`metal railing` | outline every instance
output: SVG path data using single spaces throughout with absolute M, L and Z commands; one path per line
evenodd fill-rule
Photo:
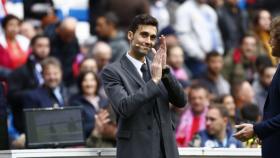
M 0 151 L 0 158 L 56 158 L 114 158 L 116 154 L 116 148 L 73 148 L 67 149 L 37 149 L 15 150 L 8 150 Z M 180 158 L 215 158 L 219 157 L 224 158 L 242 158 L 246 157 L 253 158 L 261 158 L 261 149 L 257 148 L 179 148 Z

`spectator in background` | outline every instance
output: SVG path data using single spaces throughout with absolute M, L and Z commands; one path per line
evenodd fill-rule
M 164 28 L 160 31 L 159 35 L 164 35 L 166 39 L 166 42 L 167 48 L 170 47 L 177 45 L 180 45 L 179 39 L 178 38 L 176 32 L 172 26 L 168 26 Z
M 233 137 L 232 136 L 232 131 L 230 131 L 227 127 L 229 117 L 227 109 L 224 106 L 220 105 L 213 104 L 208 107 L 208 110 L 206 116 L 206 129 L 201 131 L 193 137 L 193 138 L 190 144 L 190 147 L 200 147 L 221 148 L 238 148 L 242 147 L 242 143 L 238 140 Z
M 238 81 L 240 82 L 236 82 L 232 87 L 232 94 L 234 98 L 234 100 L 236 107 L 236 123 L 239 123 L 241 118 L 240 113 L 241 108 L 247 104 L 251 104 L 255 102 L 254 97 L 255 99 L 255 93 L 252 87 L 248 81 Z
M 176 20 L 175 29 L 177 32 L 182 45 L 187 54 L 188 60 L 186 64 L 191 71 L 194 77 L 199 77 L 204 70 L 205 66 L 203 62 L 207 53 L 211 51 L 215 51 L 223 55 L 224 50 L 222 41 L 218 26 L 217 15 L 215 11 L 208 5 L 206 4 L 206 0 L 188 0 L 183 3 L 177 10 L 176 15 Z
M 178 45 L 173 45 L 175 46 L 169 46 L 167 49 L 167 64 L 171 67 L 171 71 L 172 73 L 176 78 L 180 82 L 188 82 L 190 79 L 184 67 L 184 53 L 182 48 Z
M 199 80 L 200 84 L 204 85 L 209 90 L 212 95 L 213 93 L 213 98 L 215 98 L 225 94 L 229 94 L 230 92 L 230 86 L 228 82 L 228 81 L 225 80 L 221 73 L 223 66 L 223 57 L 217 52 L 211 52 L 207 54 L 206 57 L 205 62 L 206 60 L 207 69 L 205 73 Z
M 104 67 L 105 66 L 109 64 L 112 57 L 112 50 L 110 46 L 106 43 L 102 42 L 97 42 L 94 46 L 92 52 L 92 54 L 97 63 L 98 73 L 102 71 Z
M 239 48 L 235 48 L 232 52 L 228 53 L 226 57 L 225 58 L 225 64 L 223 73 L 226 79 L 232 84 L 235 82 L 238 82 L 238 80 L 246 80 L 250 82 L 252 82 L 254 78 L 255 72 L 256 72 L 255 63 L 257 55 L 256 53 L 257 49 L 256 44 L 257 43 L 256 39 L 253 35 L 247 34 L 242 38 L 241 43 Z
M 271 16 L 269 11 L 265 10 L 257 10 L 255 13 L 253 20 L 253 26 L 252 31 L 257 40 L 257 48 L 258 54 L 267 55 L 271 60 L 274 66 L 278 64 L 277 58 L 272 56 L 272 49 L 270 45 L 269 44 L 270 37 L 269 32 L 271 21 Z
M 150 8 L 150 14 L 158 20 L 159 22 L 158 30 L 160 31 L 164 28 L 168 26 L 170 22 L 170 17 L 167 7 L 167 2 L 169 1 L 163 0 L 151 0 L 150 3 L 151 1 Z
M 2 27 L 5 33 L 0 35 L 0 46 L 3 48 L 0 53 L 0 78 L 3 77 L 3 78 L 7 77 L 9 70 L 13 70 L 23 65 L 26 61 L 28 57 L 29 51 L 28 52 L 29 44 L 29 40 L 23 36 L 19 35 L 19 31 L 21 20 L 17 17 L 13 15 L 9 14 L 10 15 L 5 16 L 2 21 Z
M 112 49 L 112 57 L 110 61 L 112 62 L 118 60 L 125 54 L 128 49 L 128 42 L 124 39 L 126 39 L 124 33 L 119 30 L 118 28 L 118 24 L 119 20 L 117 16 L 112 12 L 109 12 L 101 16 L 97 17 L 96 26 L 96 33 L 98 37 L 98 39 L 105 42 L 109 44 Z
M 216 10 L 218 17 L 219 28 L 220 28 L 223 40 L 224 41 L 225 53 L 227 53 L 232 49 L 238 47 L 239 43 L 239 42 L 248 30 L 249 23 L 249 19 L 248 14 L 246 10 L 242 10 L 238 8 L 238 0 L 225 0 L 223 5 L 220 6 L 216 8 Z
M 96 125 L 95 118 L 97 117 L 101 117 L 101 119 L 105 119 L 100 115 L 105 115 L 104 113 L 108 112 L 108 100 L 105 99 L 98 95 L 99 90 L 100 86 L 99 80 L 96 74 L 92 71 L 82 71 L 79 76 L 78 79 L 79 94 L 74 97 L 71 101 L 71 105 L 76 106 L 82 106 L 82 113 L 84 124 L 84 130 L 85 136 L 90 142 L 94 147 L 114 147 L 115 140 L 114 142 L 116 131 L 116 124 L 112 124 L 112 120 L 110 120 L 109 116 L 106 117 L 107 121 L 103 126 L 104 130 L 100 134 L 95 127 L 95 123 Z M 110 121 L 111 123 L 107 123 Z M 102 143 L 100 142 L 102 139 Z
M 176 132 L 176 139 L 178 147 L 187 147 L 189 143 L 193 137 L 197 132 L 202 130 L 205 129 L 205 118 L 207 110 L 209 103 L 208 93 L 207 89 L 200 85 L 192 85 L 189 90 L 188 98 L 189 102 L 189 106 L 186 110 L 182 115 L 179 124 L 178 128 Z
M 260 71 L 258 72 L 259 74 L 257 79 L 255 79 L 252 85 L 254 91 L 256 95 L 255 94 L 255 99 L 261 113 L 262 114 L 263 114 L 263 110 L 266 98 L 267 98 L 269 86 L 270 86 L 272 79 L 276 71 L 276 67 L 273 66 L 271 62 L 268 64 L 264 64 L 266 65 L 261 66 Z
M 234 129 L 235 122 L 236 118 L 236 105 L 235 105 L 233 96 L 229 94 L 226 94 L 218 98 L 218 103 L 222 104 L 227 108 L 228 112 L 228 124 L 230 129 Z
M 48 57 L 42 61 L 42 71 L 44 82 L 44 84 L 40 87 L 33 90 L 29 91 L 24 95 L 23 100 L 23 104 L 24 108 L 37 108 L 56 107 L 62 107 L 68 105 L 68 96 L 66 88 L 62 85 L 62 73 L 63 73 L 61 65 L 58 59 L 57 59 L 53 57 Z
M 44 80 L 42 74 L 42 67 L 40 63 L 43 60 L 48 57 L 48 56 L 50 52 L 50 41 L 48 37 L 44 35 L 37 35 L 31 39 L 31 49 L 32 51 L 30 55 L 27 60 L 26 64 L 15 70 L 9 75 L 8 80 L 9 89 L 8 98 L 9 103 L 11 106 L 12 111 L 14 116 L 14 124 L 17 129 L 21 132 L 23 132 L 23 124 L 22 120 L 23 116 L 22 111 L 22 99 L 26 91 L 34 89 L 40 87 L 44 82 Z
M 34 37 L 37 33 L 34 26 L 33 25 L 30 21 L 23 21 L 20 26 L 20 34 L 24 36 L 30 40 Z
M 60 61 L 62 65 L 63 75 L 63 80 L 66 86 L 68 87 L 74 84 L 74 79 L 72 69 L 72 63 L 73 63 L 76 56 L 80 51 L 79 45 L 78 43 L 78 39 L 76 38 L 75 31 L 77 23 L 76 19 L 69 17 L 67 18 L 66 18 L 61 22 L 52 30 L 50 28 L 50 32 L 46 34 L 50 37 L 51 43 L 51 53 L 50 55 L 55 57 Z
M 97 74 L 98 73 L 98 69 L 96 60 L 93 57 L 90 56 L 86 57 L 82 60 L 80 64 L 79 63 L 75 69 L 73 69 L 73 72 L 76 79 L 78 76 L 81 72 L 92 71 Z

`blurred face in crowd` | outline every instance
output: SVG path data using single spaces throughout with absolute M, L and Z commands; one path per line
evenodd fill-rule
M 263 72 L 260 77 L 261 84 L 266 87 L 268 87 L 270 84 L 272 80 L 274 73 L 275 75 L 276 69 L 275 67 L 268 67 L 264 69 Z
M 227 118 L 222 116 L 219 110 L 215 108 L 210 108 L 212 109 L 209 109 L 206 115 L 206 129 L 208 133 L 209 134 L 215 137 L 217 137 L 225 130 L 228 120 Z
M 249 59 L 254 56 L 255 56 L 256 48 L 257 50 L 256 45 L 256 39 L 252 36 L 248 36 L 244 37 L 244 38 L 241 45 L 241 49 L 243 54 L 245 58 Z
M 50 51 L 50 42 L 48 38 L 42 37 L 43 38 L 38 38 L 34 44 L 32 48 L 32 51 L 34 55 L 35 55 L 37 59 L 42 60 L 44 59 L 49 55 Z
M 49 88 L 53 89 L 59 86 L 62 80 L 62 73 L 61 69 L 58 66 L 50 64 L 48 65 L 47 66 L 43 68 L 43 74 L 44 82 L 45 82 L 44 84 Z
M 240 88 L 240 90 L 238 94 L 239 95 L 239 99 L 244 103 L 242 104 L 249 104 L 254 102 L 254 98 L 255 94 L 253 89 L 249 82 L 245 81 L 247 82 L 243 82 Z
M 21 34 L 31 40 L 36 34 L 36 31 L 32 24 L 28 22 L 23 22 L 20 26 L 20 34 Z
M 238 0 L 227 0 L 225 1 L 234 6 L 237 4 Z
M 105 38 L 105 39 L 110 37 L 110 34 L 112 29 L 112 25 L 107 22 L 106 18 L 101 16 L 102 17 L 98 17 L 96 22 L 96 26 L 95 28 L 96 32 L 100 39 L 101 38 Z
M 15 36 L 19 33 L 20 27 L 20 21 L 19 21 L 16 19 L 12 19 L 8 21 L 6 27 L 4 29 L 5 33 L 8 38 L 13 38 L 11 39 L 15 38 Z
M 112 52 L 111 47 L 107 44 L 103 42 L 98 42 L 100 43 L 97 43 L 93 49 L 93 51 L 92 51 L 94 56 L 94 60 L 95 59 L 97 63 L 98 71 L 100 71 L 108 64 L 109 64 L 110 61 L 112 56 Z
M 181 47 L 177 46 L 173 47 L 169 50 L 169 51 L 167 59 L 168 66 L 169 65 L 173 68 L 175 69 L 182 68 L 182 67 L 184 63 L 184 53 Z
M 63 20 L 59 26 L 56 31 L 61 39 L 65 42 L 68 43 L 72 41 L 75 37 L 75 32 L 77 23 L 76 19 L 69 17 Z
M 128 32 L 128 38 L 130 42 L 130 45 L 131 49 L 135 56 L 140 57 L 146 56 L 151 48 L 155 45 L 156 39 L 157 29 L 155 26 L 149 25 L 139 25 L 137 29 L 134 33 L 131 31 Z
M 97 82 L 95 77 L 93 73 L 95 72 L 90 72 L 86 74 L 83 79 L 82 83 L 81 87 L 82 85 L 82 90 L 84 95 L 95 95 L 97 90 Z
M 264 31 L 269 31 L 271 22 L 271 17 L 270 13 L 266 10 L 262 10 L 261 12 L 260 10 L 258 22 L 259 26 L 260 29 Z
M 235 106 L 234 99 L 231 95 L 227 95 L 229 96 L 224 97 L 223 102 L 223 104 L 227 109 L 229 113 L 230 118 L 231 117 L 234 117 L 235 115 Z
M 95 73 L 99 72 L 98 71 L 97 64 L 95 60 L 96 59 L 90 58 L 88 59 L 86 59 L 81 63 L 80 68 L 80 72 L 93 71 Z
M 189 92 L 189 99 L 190 105 L 192 109 L 192 110 L 195 114 L 199 114 L 203 112 L 206 106 L 209 104 L 208 93 L 205 89 L 201 88 L 197 88 L 199 89 L 191 89 Z
M 219 75 L 223 67 L 223 60 L 222 56 L 212 56 L 212 58 L 211 56 L 207 62 L 208 71 L 212 74 Z

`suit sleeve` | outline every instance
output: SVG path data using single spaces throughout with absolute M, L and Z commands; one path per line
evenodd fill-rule
M 145 104 L 148 103 L 158 96 L 160 95 L 160 89 L 152 80 L 148 81 L 145 85 L 138 89 L 135 93 L 131 94 L 128 94 L 125 88 L 121 78 L 114 68 L 110 67 L 106 67 L 103 71 L 101 75 L 106 94 L 107 94 L 109 99 L 111 100 L 113 108 L 120 117 L 127 118 L 131 116 L 135 113 L 137 112 L 137 110 Z
M 277 132 L 279 132 L 280 126 L 280 114 L 279 114 L 274 117 L 269 119 L 256 124 L 253 126 L 254 130 L 254 132 L 260 139 L 264 139 L 269 136 Z
M 163 70 L 163 74 L 162 81 L 164 85 L 168 92 L 168 97 L 170 102 L 175 106 L 179 107 L 183 107 L 185 106 L 187 101 L 186 100 L 185 94 L 183 90 L 183 89 L 179 83 L 171 73 L 169 68 Z

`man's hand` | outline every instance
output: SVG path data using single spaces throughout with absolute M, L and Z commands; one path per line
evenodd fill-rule
M 157 51 L 153 48 L 152 47 L 152 51 L 154 55 L 154 56 L 151 66 L 151 71 L 152 79 L 156 84 L 159 83 L 160 79 L 161 81 L 162 73 L 162 53 L 160 51 L 156 52 Z
M 253 124 L 242 124 L 240 125 L 236 125 L 235 128 L 240 129 L 240 130 L 233 135 L 235 138 L 241 141 L 246 141 L 254 136 Z
M 110 122 L 109 116 L 109 112 L 107 110 L 101 109 L 99 113 L 95 115 L 95 127 L 94 132 L 93 130 L 94 135 L 103 135 L 104 132 L 106 132 L 105 129 L 105 125 L 109 122 Z
M 166 45 L 166 41 L 165 36 L 161 35 L 159 38 L 160 42 L 160 46 L 158 50 L 157 49 L 157 53 L 161 54 L 162 58 L 162 69 L 165 69 L 166 67 L 167 50 Z

